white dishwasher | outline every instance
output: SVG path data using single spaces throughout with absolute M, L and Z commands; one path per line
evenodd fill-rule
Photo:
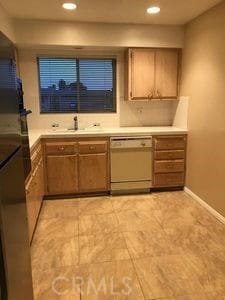
M 149 192 L 151 187 L 152 181 L 152 136 L 140 136 L 138 137 L 112 137 L 110 140 L 111 166 L 111 193 L 114 194 L 122 193 L 143 192 Z

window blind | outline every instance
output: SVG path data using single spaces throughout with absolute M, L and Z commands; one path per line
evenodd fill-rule
M 88 59 L 66 58 L 38 58 L 39 71 L 40 93 L 40 108 L 42 113 L 53 113 L 76 112 L 110 112 L 115 111 L 116 94 L 115 93 L 116 79 L 115 75 L 116 63 L 115 59 Z

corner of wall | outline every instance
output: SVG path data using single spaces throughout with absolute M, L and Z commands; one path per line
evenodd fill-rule
M 0 5 L 0 31 L 4 34 L 13 42 L 15 42 L 15 34 L 13 21 L 12 19 L 5 10 L 1 4 Z
M 176 110 L 173 122 L 173 126 L 184 129 L 188 129 L 188 111 L 189 97 L 187 97 L 181 96 L 177 104 Z

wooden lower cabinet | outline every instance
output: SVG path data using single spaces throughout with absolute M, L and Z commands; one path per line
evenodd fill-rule
M 108 181 L 109 183 L 108 174 L 108 154 L 106 153 L 99 153 L 95 154 L 79 154 L 79 191 L 82 192 L 106 191 L 108 190 L 109 186 Z
M 47 188 L 48 194 L 59 194 L 74 193 L 78 192 L 78 155 L 56 155 L 54 156 L 46 156 L 46 170 Z
M 35 184 L 33 178 L 28 182 L 28 183 L 26 187 L 26 193 L 27 211 L 28 225 L 29 237 L 30 243 L 32 239 L 32 238 L 36 223 L 36 212 L 35 197 L 36 199 Z
M 153 187 L 158 188 L 163 187 L 161 188 L 172 187 L 183 187 L 185 182 L 186 157 L 186 142 L 187 138 L 185 134 L 181 136 L 164 136 L 154 137 L 153 142 Z
M 94 138 L 68 139 L 55 139 L 53 140 L 49 139 L 44 141 L 45 165 L 45 174 L 46 186 L 45 191 L 48 196 L 54 195 L 75 194 L 81 193 L 102 192 L 109 190 L 109 155 L 108 151 L 109 145 L 108 139 L 104 138 L 92 139 Z
M 32 170 L 29 178 L 26 184 L 26 198 L 27 210 L 28 224 L 29 236 L 30 242 L 31 242 L 37 221 L 42 203 L 43 198 L 44 194 L 44 183 L 43 164 L 43 160 L 41 154 L 41 150 L 39 149 L 33 156 L 33 158 L 31 155 L 32 165 Z

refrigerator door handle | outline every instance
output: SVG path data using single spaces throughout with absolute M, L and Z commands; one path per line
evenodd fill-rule
M 21 112 L 20 113 L 21 118 L 22 116 L 26 116 L 32 113 L 32 111 L 30 110 L 25 110 Z

